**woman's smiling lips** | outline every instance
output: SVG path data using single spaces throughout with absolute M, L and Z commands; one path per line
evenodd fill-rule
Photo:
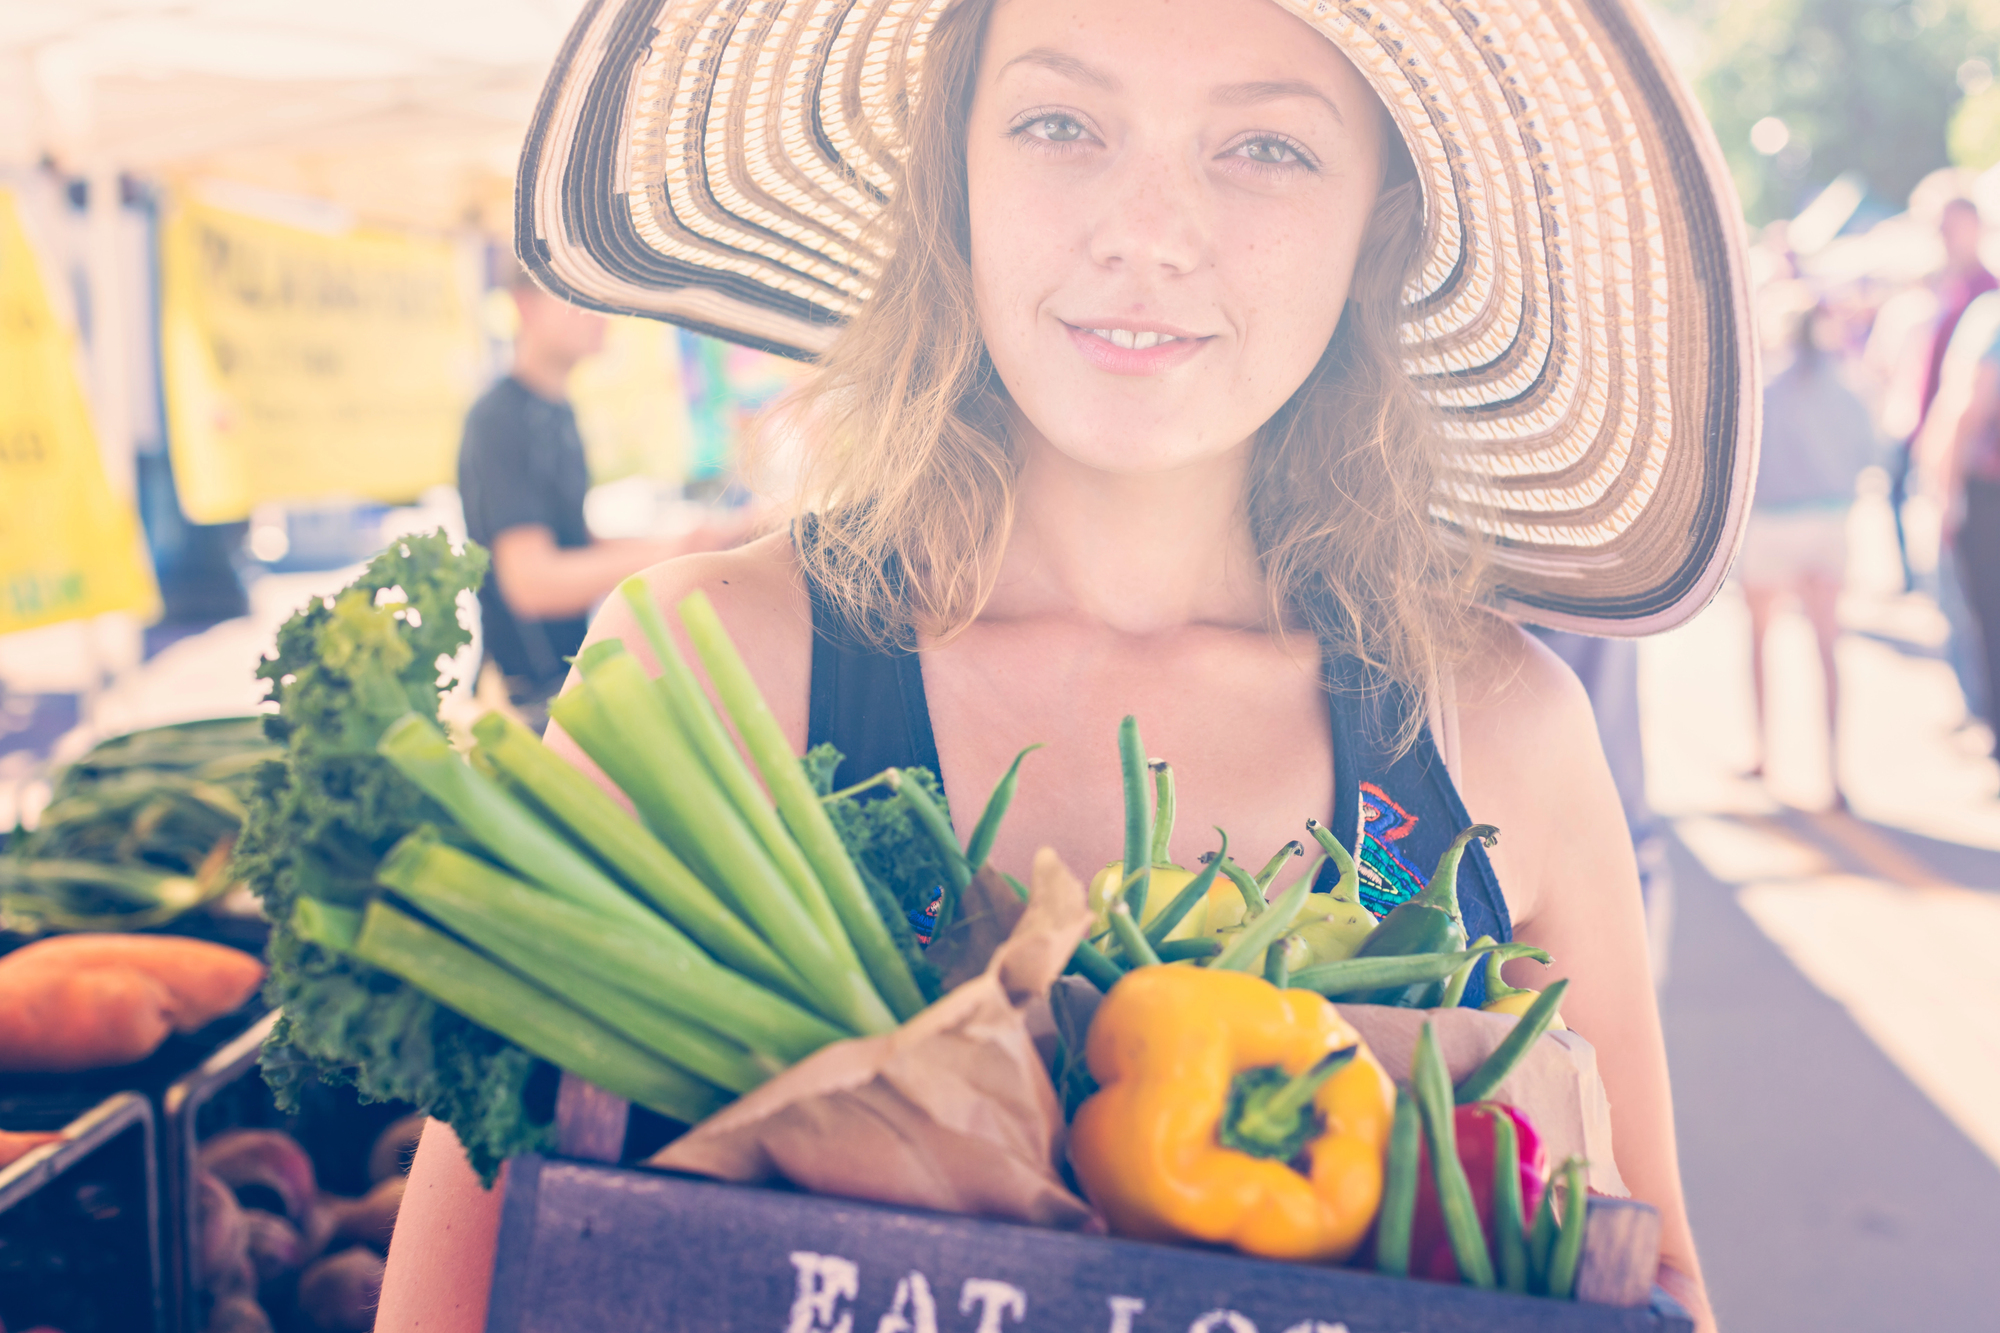
M 1088 363 L 1107 373 L 1129 376 L 1151 376 L 1185 363 L 1204 347 L 1210 338 L 1179 331 L 1115 321 L 1082 325 L 1062 321 L 1071 340 Z

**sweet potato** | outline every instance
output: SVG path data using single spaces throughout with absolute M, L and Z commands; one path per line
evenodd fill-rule
M 0 1072 L 70 1072 L 127 1064 L 145 1058 L 160 1046 L 171 1030 L 172 998 L 165 987 L 140 971 L 116 967 L 67 970 L 0 967 Z
M 37 1132 L 15 1132 L 0 1130 L 0 1168 L 6 1167 L 36 1148 L 62 1138 L 61 1134 L 55 1131 Z
M 240 1007 L 256 990 L 265 975 L 262 962 L 252 956 L 226 946 L 180 937 L 136 934 L 80 933 L 45 938 L 0 958 L 0 983 L 15 972 L 96 970 L 111 967 L 130 968 L 155 980 L 170 995 L 169 1018 L 176 1031 L 191 1032 Z

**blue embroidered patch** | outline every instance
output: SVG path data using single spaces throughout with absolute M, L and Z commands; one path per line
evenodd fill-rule
M 1419 822 L 1373 782 L 1361 783 L 1362 843 L 1358 869 L 1361 902 L 1379 917 L 1423 890 L 1426 878 L 1402 858 L 1394 844 L 1406 838 Z

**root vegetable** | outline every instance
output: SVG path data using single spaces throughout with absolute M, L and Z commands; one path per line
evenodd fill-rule
M 138 971 L 116 967 L 56 971 L 45 967 L 10 967 L 13 956 L 0 961 L 0 1072 L 71 1072 L 122 1065 L 144 1059 L 160 1046 L 172 1029 L 173 1000 L 164 986 Z
M 230 1187 L 210 1172 L 200 1171 L 193 1177 L 196 1221 L 193 1243 L 196 1282 L 202 1289 L 219 1296 L 250 1292 L 255 1286 L 255 1273 L 249 1253 L 249 1227 L 243 1211 Z
M 4 1168 L 36 1148 L 61 1138 L 61 1134 L 55 1131 L 41 1132 L 15 1132 L 0 1130 L 0 1168 Z
M 203 1333 L 272 1333 L 273 1326 L 268 1316 L 257 1300 L 246 1294 L 235 1294 L 218 1300 L 211 1309 Z
M 201 1168 L 213 1174 L 233 1190 L 260 1186 L 271 1190 L 281 1202 L 285 1216 L 293 1225 L 303 1227 L 319 1196 L 312 1160 L 298 1143 L 282 1131 L 263 1129 L 236 1129 L 218 1134 L 203 1143 L 198 1154 Z
M 298 1229 L 282 1216 L 260 1209 L 244 1209 L 249 1255 L 260 1291 L 267 1284 L 302 1267 L 306 1256 L 305 1243 Z
M 253 995 L 265 976 L 263 964 L 250 955 L 229 947 L 186 938 L 149 935 L 84 933 L 52 937 L 32 943 L 0 959 L 0 984 L 19 974 L 54 970 L 64 973 L 123 968 L 141 973 L 158 983 L 170 998 L 167 1015 L 176 1031 L 191 1032 L 240 1007 Z
M 332 1333 L 363 1333 L 372 1328 L 379 1299 L 385 1263 L 382 1257 L 369 1249 L 357 1246 L 314 1263 L 301 1277 L 298 1294 L 299 1310 L 313 1327 Z

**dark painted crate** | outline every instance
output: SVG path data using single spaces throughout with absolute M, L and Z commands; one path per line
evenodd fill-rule
M 62 1139 L 35 1149 L 0 1170 L 0 1327 L 56 1326 L 68 1333 L 156 1333 L 166 1328 L 159 1216 L 155 1123 L 150 1101 L 141 1094 L 121 1091 L 87 1106 L 66 1106 L 58 1095 L 0 1098 L 0 1129 L 62 1131 Z
M 1626 1309 L 1483 1292 L 1341 1269 L 1274 1263 L 1217 1252 L 1113 1240 L 529 1155 L 510 1165 L 487 1333 L 667 1333 L 1168 1333 L 1640 1333 L 1690 1333 L 1691 1320 L 1658 1291 L 1652 1306 Z

